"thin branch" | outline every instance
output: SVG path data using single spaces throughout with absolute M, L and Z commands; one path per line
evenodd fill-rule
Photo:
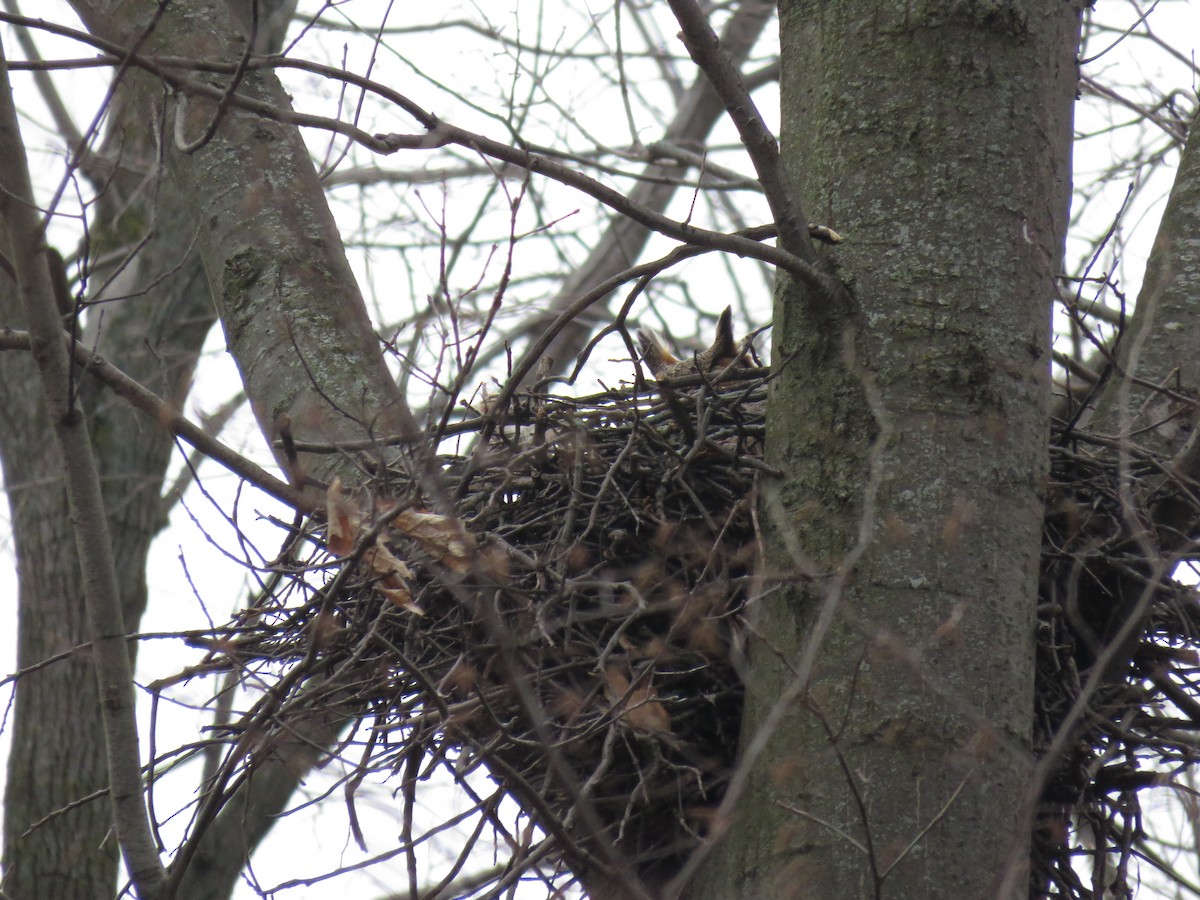
M 943 819 L 966 785 L 970 778 L 970 773 L 968 773 L 953 792 L 942 807 L 904 848 L 878 875 L 880 881 L 886 878 L 891 871 L 912 851 L 927 833 Z
M 509 343 L 525 338 L 534 339 L 540 336 L 547 322 L 574 303 L 579 295 L 614 277 L 642 254 L 653 230 L 640 222 L 617 215 L 611 220 L 602 236 L 592 247 L 586 259 L 571 272 L 549 304 L 545 314 L 528 317 L 515 334 L 509 335 Z M 675 185 L 657 181 L 672 171 L 657 164 L 654 155 L 661 148 L 703 146 L 724 109 L 720 98 L 706 78 L 701 75 L 694 80 L 680 101 L 660 140 L 646 147 L 652 153 L 628 199 L 657 212 L 665 211 L 677 192 Z M 733 65 L 741 65 L 748 57 L 770 18 L 772 7 L 761 0 L 743 0 L 734 9 L 722 32 L 722 44 Z M 540 351 L 550 357 L 555 368 L 560 371 L 581 352 L 593 330 L 587 322 L 567 327 L 558 339 Z M 706 157 L 689 161 L 703 179 L 715 171 Z M 685 164 L 689 162 L 664 150 L 666 154 Z M 520 361 L 524 364 L 531 351 L 527 351 Z
M 196 472 L 202 457 L 209 455 L 202 450 L 193 447 L 193 453 L 189 456 L 187 463 L 169 488 L 163 492 L 160 514 L 164 522 L 196 478 Z M 201 416 L 200 428 L 215 441 L 237 411 L 247 402 L 244 392 L 238 391 L 235 395 L 225 402 L 213 413 Z
M 33 40 L 29 28 L 17 28 L 15 32 L 16 38 L 29 62 L 34 64 L 33 73 L 36 86 L 54 121 L 59 134 L 72 152 L 84 145 L 83 136 L 75 124 L 46 68 L 39 65 L 42 61 L 37 46 Z M 16 0 L 3 0 L 4 9 L 14 15 L 21 15 Z M 99 174 L 85 167 L 85 172 L 93 175 Z M 88 161 L 93 155 L 86 153 L 84 162 Z
M 50 277 L 44 231 L 38 217 L 3 50 L 0 45 L 0 212 L 8 232 L 9 246 L 23 310 L 30 327 L 30 345 L 40 373 L 45 402 L 64 461 L 63 476 L 70 506 L 84 589 L 84 600 L 93 638 L 93 654 L 105 740 L 109 783 L 117 837 L 128 872 L 139 896 L 149 900 L 165 898 L 166 878 L 150 826 L 142 778 L 131 661 L 128 652 L 118 581 L 97 469 L 84 416 L 72 391 L 71 369 Z
M 804 284 L 825 293 L 827 286 L 815 267 L 798 255 L 736 235 L 713 231 L 677 221 L 655 211 L 634 203 L 624 194 L 553 160 L 491 139 L 439 121 L 427 135 L 375 135 L 384 153 L 402 149 L 423 149 L 454 144 L 473 149 L 486 156 L 517 165 L 536 174 L 540 174 L 585 193 L 624 216 L 660 234 L 686 244 L 704 246 L 764 261 L 786 270 Z
M 246 68 L 293 68 L 339 79 L 372 92 L 405 110 L 426 129 L 426 134 L 369 133 L 349 123 L 325 117 L 291 111 L 234 92 L 229 98 L 231 105 L 281 123 L 327 130 L 342 134 L 374 152 L 390 154 L 402 149 L 429 149 L 454 144 L 547 177 L 578 190 L 645 227 L 686 244 L 701 245 L 770 263 L 791 273 L 797 280 L 824 295 L 826 288 L 822 277 L 808 258 L 789 251 L 677 221 L 630 200 L 625 194 L 554 160 L 552 156 L 515 147 L 446 123 L 407 97 L 373 81 L 332 67 L 277 57 L 251 58 Z M 228 96 L 225 90 L 179 75 L 177 69 L 235 74 L 239 68 L 233 64 L 129 53 L 119 45 L 79 31 L 24 17 L 0 14 L 0 20 L 29 27 L 41 27 L 103 49 L 118 59 L 149 71 L 176 89 L 222 102 Z M 809 243 L 810 259 L 816 259 Z
M 71 350 L 76 364 L 108 387 L 132 406 L 203 454 L 211 458 L 239 477 L 253 484 L 261 490 L 298 511 L 309 513 L 322 509 L 323 500 L 309 495 L 272 475 L 188 420 L 164 400 L 97 354 L 89 350 L 58 329 L 56 320 L 56 329 Z M 31 335 L 25 332 L 7 330 L 0 333 L 0 350 L 28 350 L 31 346 Z
M 807 221 L 781 162 L 777 140 L 766 126 L 742 80 L 741 74 L 724 51 L 706 16 L 694 0 L 667 0 L 682 29 L 681 36 L 692 58 L 709 79 L 734 123 L 758 175 L 779 231 L 781 246 L 810 265 L 816 262 L 816 253 L 805 227 Z
M 1181 132 L 1179 123 L 1157 114 L 1154 110 L 1146 108 L 1123 96 L 1114 89 L 1102 84 L 1091 76 L 1080 76 L 1080 90 L 1105 98 L 1134 112 L 1141 118 L 1160 128 L 1174 143 L 1182 146 L 1186 141 L 1186 134 Z

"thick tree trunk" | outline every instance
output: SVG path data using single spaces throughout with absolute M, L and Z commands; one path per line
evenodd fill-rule
M 754 626 L 744 737 L 750 779 L 695 897 L 991 897 L 1022 832 L 1032 714 L 1034 627 L 1047 431 L 1049 309 L 1067 214 L 1078 10 L 1068 3 L 881 4 L 864 0 L 782 2 L 784 155 L 807 209 L 847 237 L 831 260 L 850 292 L 844 303 L 819 305 L 784 284 L 776 300 L 773 363 L 779 370 L 768 412 L 768 458 L 789 477 L 764 491 L 768 582 Z
M 0 353 L 0 382 L 12 388 L 0 392 L 0 452 L 11 509 L 19 582 L 18 667 L 28 671 L 16 685 L 4 810 L 4 890 L 9 897 L 111 898 L 116 892 L 118 850 L 112 831 L 101 725 L 90 656 L 81 576 L 62 481 L 62 466 L 40 403 L 35 366 L 27 354 Z M 95 207 L 89 258 L 108 260 L 89 269 L 89 301 L 106 301 L 91 313 L 85 342 L 176 407 L 183 406 L 199 352 L 217 314 L 195 245 L 196 223 L 192 203 L 182 201 L 170 184 L 154 177 L 158 151 L 149 126 L 147 82 L 128 77 L 117 92 L 103 155 L 119 162 Z M 174 445 L 169 435 L 87 378 L 79 383 L 105 499 L 114 556 L 120 573 L 124 621 L 134 630 L 146 606 L 146 561 L 151 541 L 165 524 L 168 501 L 160 495 Z M 0 318 L 11 327 L 22 327 L 10 281 L 0 278 Z M 260 26 L 259 38 L 267 47 L 281 44 L 286 15 L 272 27 Z M 240 862 L 266 828 L 249 837 L 239 826 Z
M 117 846 L 106 839 L 113 822 L 106 796 L 107 776 L 92 663 L 85 645 L 89 632 L 83 601 L 83 589 L 63 484 L 62 463 L 40 402 L 36 369 L 28 354 L 0 353 L 0 381 L 21 389 L 4 391 L 0 407 L 0 448 L 12 520 L 17 565 L 20 624 L 16 657 L 21 670 L 61 656 L 57 661 L 23 675 L 16 685 L 4 811 L 5 893 L 14 898 L 53 896 L 105 900 L 113 896 L 117 869 Z M 12 290 L 5 289 L 0 308 L 6 322 L 20 322 L 11 315 Z M 68 808 L 91 796 L 91 801 Z
M 17 686 L 5 803 L 5 890 L 13 897 L 63 896 L 109 898 L 114 895 L 118 856 L 108 801 L 100 792 L 106 788 L 104 746 L 87 641 L 91 638 L 84 612 L 82 583 L 62 481 L 62 468 L 38 400 L 33 362 L 24 354 L 10 353 L 0 357 L 0 376 L 7 385 L 30 385 L 28 391 L 11 392 L 0 402 L 5 420 L 0 443 L 13 518 L 19 577 L 18 667 L 23 670 L 67 652 L 67 658 L 25 675 Z M 125 122 L 108 146 L 121 146 L 126 167 L 116 173 L 99 205 L 92 247 L 95 255 L 123 255 L 143 237 L 153 235 L 104 292 L 103 322 L 93 313 L 89 344 L 176 406 L 183 404 L 197 357 L 215 315 L 197 256 L 184 252 L 191 244 L 194 222 L 166 192 L 147 190 L 145 161 L 154 159 L 152 143 L 136 107 L 124 106 L 114 119 Z M 134 630 L 146 606 L 146 561 L 151 541 L 165 523 L 166 503 L 160 493 L 174 445 L 170 436 L 87 378 L 79 384 L 106 505 L 125 622 Z M 89 796 L 94 799 L 25 833 L 32 824 Z M 114 265 L 92 270 L 91 284 L 105 284 Z M 5 321 L 16 324 L 9 305 L 5 301 Z
M 190 206 L 197 224 L 196 241 L 230 351 L 239 368 L 242 383 L 264 435 L 274 440 L 286 416 L 297 441 L 338 442 L 417 432 L 411 416 L 387 368 L 315 170 L 297 128 L 230 104 L 227 108 L 194 92 L 180 89 L 163 112 L 167 139 L 164 155 L 173 190 Z M 146 53 L 211 58 L 237 62 L 245 44 L 220 0 L 199 0 L 169 5 L 159 16 L 156 4 L 129 0 L 116 4 L 76 0 L 72 7 L 94 34 L 127 47 L 148 33 L 141 50 Z M 272 70 L 250 70 L 237 82 L 239 96 L 290 113 L 290 100 Z M 316 477 L 328 478 L 337 470 L 355 471 L 343 458 L 327 455 L 301 460 Z M 227 76 L 197 77 L 196 82 L 228 90 Z M 288 465 L 281 449 L 275 450 L 282 465 Z

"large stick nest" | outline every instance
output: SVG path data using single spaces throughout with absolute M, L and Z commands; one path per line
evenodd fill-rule
M 483 763 L 503 794 L 515 797 L 547 837 L 539 844 L 512 832 L 495 813 L 497 799 L 477 795 L 478 808 L 514 852 L 508 879 L 535 865 L 550 880 L 557 865 L 581 873 L 623 865 L 652 882 L 669 876 L 697 845 L 734 765 L 740 725 L 739 616 L 754 587 L 756 480 L 761 473 L 767 372 L 753 369 L 717 386 L 697 376 L 675 389 L 616 390 L 583 399 L 527 394 L 475 422 L 484 433 L 461 455 L 440 457 L 423 496 L 398 496 L 390 472 L 378 475 L 373 492 L 332 510 L 328 533 L 314 527 L 303 536 L 321 545 L 334 576 L 314 585 L 314 562 L 288 564 L 268 595 L 213 644 L 212 665 L 276 674 L 255 710 L 229 728 L 235 738 L 254 730 L 256 754 L 229 753 L 226 781 L 293 733 L 294 723 L 335 708 L 359 725 L 341 749 L 357 766 L 346 794 L 369 772 L 398 772 L 407 798 L 418 780 L 440 766 L 475 793 L 471 772 Z M 1194 681 L 1197 610 L 1194 594 L 1170 581 L 1155 545 L 1135 527 L 1155 499 L 1145 484 L 1164 468 L 1144 453 L 1122 470 L 1112 443 L 1053 439 L 1038 624 L 1035 750 L 1056 754 L 1035 828 L 1032 892 L 1057 897 L 1092 897 L 1136 882 L 1135 858 L 1146 858 L 1137 793 L 1193 763 L 1200 706 Z M 394 509 L 449 503 L 457 516 L 396 525 Z M 1073 829 L 1086 822 L 1092 844 L 1082 849 Z M 342 518 L 338 541 L 328 536 Z

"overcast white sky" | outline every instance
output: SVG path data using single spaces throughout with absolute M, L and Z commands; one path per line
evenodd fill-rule
M 154 546 L 150 565 L 152 601 L 142 631 L 168 633 L 218 622 L 244 602 L 249 584 L 244 567 L 225 553 L 241 546 L 225 516 L 236 514 L 237 527 L 268 555 L 275 552 L 282 534 L 261 518 L 267 514 L 290 518 L 278 505 L 249 489 L 234 503 L 237 481 L 211 463 L 201 468 L 201 483 L 216 505 L 194 488 L 172 518 L 172 526 Z M 399 86 L 425 106 L 455 122 L 506 139 L 505 133 L 485 107 L 476 110 L 437 86 L 440 82 L 468 96 L 491 97 L 513 75 L 513 62 L 459 29 L 394 41 L 403 53 L 379 53 L 372 76 Z M 318 874 L 362 858 L 348 838 L 343 804 L 336 798 L 282 822 L 254 863 L 254 874 L 264 887 Z M 1179 64 L 1141 42 L 1126 41 L 1087 68 L 1089 74 L 1120 84 L 1171 83 L 1187 89 Z M 1163 172 L 1124 218 L 1125 253 L 1119 272 L 1132 298 L 1170 181 Z M 42 191 L 53 192 L 62 149 L 25 76 L 15 78 L 19 107 L 28 115 L 24 139 L 32 149 Z M 1081 102 L 1079 128 L 1103 133 L 1083 144 L 1075 168 L 1081 181 L 1106 168 L 1113 144 L 1128 140 L 1129 129 L 1106 129 L 1119 123 Z M 383 879 L 382 870 L 357 873 L 326 883 L 279 894 L 318 900 L 381 896 L 403 889 L 404 878 Z M 217 333 L 209 343 L 191 410 L 213 410 L 236 386 L 236 374 Z M 618 96 L 593 81 L 557 85 L 557 98 L 587 112 L 579 127 L 626 121 Z M 387 794 L 391 786 L 360 799 L 359 812 L 373 854 L 393 848 L 400 830 L 399 807 Z M 1198 5 L 1177 1 L 1163 4 L 1150 20 L 1153 28 L 1185 54 L 1193 53 L 1200 28 Z M 172 639 L 147 641 L 140 653 L 139 678 L 144 684 L 173 673 L 199 655 Z M 475 20 L 482 9 L 510 35 L 530 38 L 538 12 L 535 3 L 517 3 L 484 3 L 447 7 Z M 98 71 L 59 79 L 79 123 L 89 122 L 103 100 L 105 78 Z M 197 733 L 192 710 L 164 705 L 159 711 L 159 748 Z M 304 102 L 308 111 L 332 114 L 337 90 L 310 77 L 292 75 L 291 88 Z M 15 585 L 8 528 L 0 526 L 0 614 L 14 622 Z M 1128 186 L 1128 178 L 1114 177 L 1083 229 L 1089 234 L 1105 231 Z M 156 795 L 160 815 L 186 801 L 196 776 L 194 768 L 173 778 Z M 310 34 L 304 52 L 341 65 L 345 37 Z M 549 3 L 541 33 L 569 42 L 579 34 L 579 17 L 553 22 L 557 3 Z M 222 437 L 229 444 L 250 449 L 261 445 L 249 415 L 241 415 Z M 389 21 L 397 25 L 415 24 L 434 14 L 434 5 L 396 4 Z M 45 57 L 87 57 L 92 51 L 65 40 L 38 40 Z M 73 21 L 63 3 L 27 0 L 26 12 L 56 21 Z M 356 0 L 344 8 L 358 22 L 377 23 L 385 3 Z M 358 272 L 393 291 L 408 278 L 392 279 L 378 258 L 368 268 L 358 259 Z M 595 46 L 614 43 L 609 3 L 596 7 Z M 364 73 L 369 61 L 367 43 L 358 41 L 346 51 L 346 65 Z M 0 672 L 13 670 L 12 627 L 0 630 Z M 443 819 L 455 796 L 448 789 L 429 796 L 436 822 Z M 209 685 L 178 689 L 172 696 L 182 703 L 207 701 Z M 1119 25 L 1136 18 L 1129 7 L 1108 1 L 1100 6 Z M 352 203 L 334 204 L 350 235 L 359 227 Z M 758 98 L 769 121 L 778 120 L 773 91 L 763 91 Z M 370 131 L 410 130 L 398 115 L 395 121 L 363 124 Z M 53 237 L 66 249 L 75 243 L 68 224 L 57 227 Z M 309 135 L 315 155 L 327 156 L 327 136 Z M 0 30 L 7 54 L 17 55 L 12 33 L 6 26 Z M 546 135 L 562 129 L 541 106 Z M 325 775 L 315 775 L 309 789 L 318 794 L 329 783 Z M 441 202 L 436 185 L 423 188 L 431 203 Z M 238 898 L 258 896 L 245 885 Z M 627 140 L 627 133 L 610 138 L 614 144 Z M 571 211 L 570 199 L 563 199 L 563 215 Z M 452 836 L 444 839 L 453 858 Z

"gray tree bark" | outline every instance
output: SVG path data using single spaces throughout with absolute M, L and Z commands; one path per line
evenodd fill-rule
M 1180 415 L 1182 406 L 1150 389 L 1149 385 L 1186 386 L 1200 384 L 1200 359 L 1195 351 L 1200 344 L 1200 131 L 1193 123 L 1150 257 L 1134 311 L 1118 349 L 1119 368 L 1101 400 L 1092 423 L 1108 432 L 1132 434 L 1173 418 L 1177 425 L 1138 435 L 1139 442 L 1149 441 L 1156 451 L 1170 453 L 1178 448 L 1193 424 L 1191 415 Z
M 1070 3 L 1003 2 L 900 5 L 850 0 L 781 3 L 783 155 L 809 214 L 847 236 L 827 262 L 849 289 L 841 301 L 821 302 L 785 282 L 775 304 L 774 384 L 768 407 L 768 461 L 790 475 L 763 492 L 768 555 L 751 650 L 743 747 L 748 782 L 725 820 L 726 838 L 692 892 L 692 897 L 993 897 L 1015 842 L 1028 841 L 1021 814 L 1030 768 L 1035 607 L 1046 457 L 1050 306 L 1069 204 L 1071 127 L 1080 11 Z
M 1022 841 L 1032 703 L 1034 611 L 1045 465 L 1049 307 L 1066 219 L 1078 11 L 1071 3 L 925 3 L 905 9 L 861 0 L 784 0 L 784 155 L 805 208 L 848 238 L 826 261 L 848 292 L 822 299 L 785 282 L 776 301 L 775 382 L 769 409 L 769 460 L 790 478 L 763 491 L 769 551 L 749 661 L 745 772 L 717 829 L 726 838 L 690 890 L 691 897 L 991 897 L 1014 842 Z M 226 109 L 211 139 L 196 149 L 167 146 L 161 205 L 114 217 L 102 245 L 116 248 L 151 231 L 163 237 L 161 258 L 152 245 L 107 290 L 109 297 L 155 283 L 155 295 L 110 303 L 99 349 L 176 404 L 181 402 L 215 301 L 265 435 L 287 414 L 300 440 L 357 440 L 413 427 L 385 367 L 296 129 Z M 6 890 L 13 896 L 111 897 L 116 871 L 104 802 L 85 803 L 24 836 L 28 824 L 104 787 L 89 659 L 59 468 L 30 392 L 0 392 L 0 444 L 19 542 L 23 668 L 64 652 L 65 660 L 27 674 L 19 687 L 6 814 Z M 161 483 L 171 443 L 87 386 L 119 563 L 129 577 L 122 603 L 131 622 L 145 606 L 144 564 L 149 541 L 162 525 Z M 240 795 L 180 886 L 181 896 L 221 897 L 291 787 L 259 771 L 260 793 Z M 171 4 L 145 48 L 150 52 L 237 57 L 237 34 L 212 3 Z M 127 43 L 140 34 L 156 4 L 79 2 L 75 7 L 98 35 Z M 201 136 L 219 111 L 194 99 L 163 111 L 167 135 Z M 272 74 L 249 73 L 242 90 L 283 109 L 288 101 Z M 3 384 L 29 384 L 28 359 L 0 353 Z M 132 158 L 112 197 L 133 196 L 143 173 Z M 337 717 L 319 725 L 318 744 L 336 734 Z M 320 460 L 308 462 L 317 477 L 333 474 Z M 193 238 L 198 252 L 173 272 Z M 128 108 L 151 109 L 148 92 Z M 0 315 L 16 321 L 0 291 Z
M 105 759 L 79 567 L 63 488 L 62 465 L 37 393 L 35 367 L 26 353 L 0 353 L 0 380 L 11 388 L 0 392 L 0 452 L 12 515 L 19 590 L 18 667 L 24 674 L 16 687 L 4 812 L 4 891 L 10 897 L 112 898 L 116 891 L 118 853 L 106 791 Z M 115 164 L 95 210 L 89 257 L 89 301 L 105 303 L 93 308 L 84 341 L 178 409 L 184 404 L 199 351 L 217 315 L 196 244 L 195 208 L 159 172 L 156 143 L 150 130 L 153 91 L 147 81 L 129 76 L 118 89 L 102 155 Z M 126 625 L 134 630 L 146 606 L 146 560 L 151 542 L 165 524 L 171 498 L 161 496 L 173 444 L 169 434 L 84 377 L 78 385 L 100 474 Z M 226 823 L 230 853 L 238 868 L 269 826 L 270 816 L 281 808 L 300 774 L 300 768 L 271 783 L 277 802 L 261 802 L 255 812 L 266 824 Z M 280 46 L 292 2 L 263 7 L 258 34 L 259 46 Z M 0 316 L 9 327 L 23 327 L 12 283 L 4 279 L 0 291 Z M 210 882 L 207 892 L 219 884 L 227 897 L 233 878 Z

